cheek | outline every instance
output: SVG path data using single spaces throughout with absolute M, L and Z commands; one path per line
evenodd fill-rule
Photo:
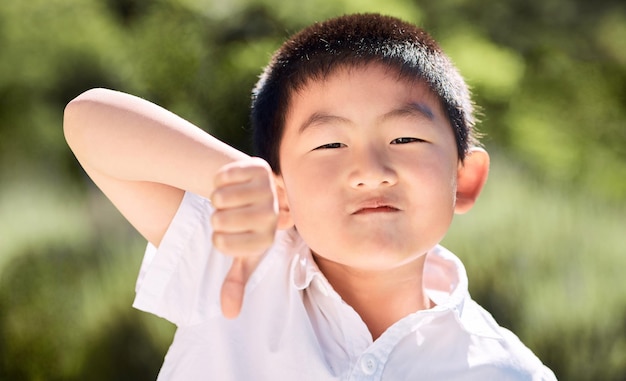
M 291 171 L 283 176 L 285 183 L 286 193 L 291 215 L 296 226 L 301 225 L 306 218 L 311 218 L 310 213 L 315 211 L 314 204 L 319 201 L 320 197 L 316 196 L 318 183 L 312 180 L 314 176 L 306 176 L 302 175 L 304 172 L 301 168 L 299 171 Z
M 414 186 L 417 192 L 422 194 L 418 197 L 425 202 L 431 204 L 429 209 L 427 205 L 420 205 L 428 210 L 432 210 L 447 214 L 453 212 L 456 200 L 456 166 L 450 164 L 450 160 L 435 155 L 428 162 L 424 162 L 418 171 L 413 175 Z
M 337 176 L 334 172 L 336 167 L 331 164 L 313 164 L 309 165 L 301 165 L 297 167 L 289 167 L 289 171 L 283 174 L 283 178 L 285 182 L 286 193 L 292 217 L 296 226 L 305 229 L 309 225 L 315 225 L 319 228 L 320 221 L 329 218 L 341 208 L 341 192 L 335 185 Z
M 317 159 L 302 161 L 294 165 L 294 163 L 287 164 L 288 170 L 284 175 L 288 189 L 292 189 L 295 197 L 301 198 L 301 194 L 313 198 L 322 198 L 330 194 L 330 186 L 340 178 L 340 172 L 341 164 L 335 160 Z

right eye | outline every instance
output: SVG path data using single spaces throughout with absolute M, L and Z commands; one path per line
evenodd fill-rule
M 342 143 L 334 142 L 336 143 L 331 143 L 325 144 L 315 148 L 315 150 L 330 149 L 336 149 L 341 148 L 346 146 Z

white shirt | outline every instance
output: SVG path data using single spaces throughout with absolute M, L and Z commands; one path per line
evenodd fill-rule
M 425 283 L 429 297 L 436 303 L 436 307 L 409 315 L 392 326 L 374 342 L 360 316 L 340 298 L 317 267 L 307 246 L 294 230 L 278 232 L 274 244 L 252 275 L 246 287 L 242 312 L 236 320 L 222 318 L 219 298 L 222 282 L 232 260 L 212 247 L 210 219 L 212 208 L 209 201 L 187 192 L 159 248 L 148 245 L 137 284 L 136 308 L 161 316 L 177 325 L 176 334 L 159 375 L 159 380 L 273 380 L 432 380 L 555 380 L 553 373 L 509 331 L 498 326 L 491 316 L 469 297 L 465 270 L 459 259 L 444 248 L 438 247 L 428 253 L 425 268 Z

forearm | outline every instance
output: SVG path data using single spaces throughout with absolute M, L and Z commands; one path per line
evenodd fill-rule
M 82 94 L 65 107 L 64 130 L 67 141 L 81 164 L 106 176 L 128 181 L 144 181 L 160 183 L 207 196 L 213 191 L 213 175 L 225 164 L 248 156 L 218 140 L 174 114 L 148 101 L 123 93 L 101 89 L 93 89 Z

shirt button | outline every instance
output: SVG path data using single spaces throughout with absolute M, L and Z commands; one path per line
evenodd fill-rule
M 362 358 L 360 362 L 361 368 L 363 372 L 367 375 L 371 375 L 376 372 L 377 367 L 377 363 L 376 359 L 373 355 L 369 354 L 365 354 Z

